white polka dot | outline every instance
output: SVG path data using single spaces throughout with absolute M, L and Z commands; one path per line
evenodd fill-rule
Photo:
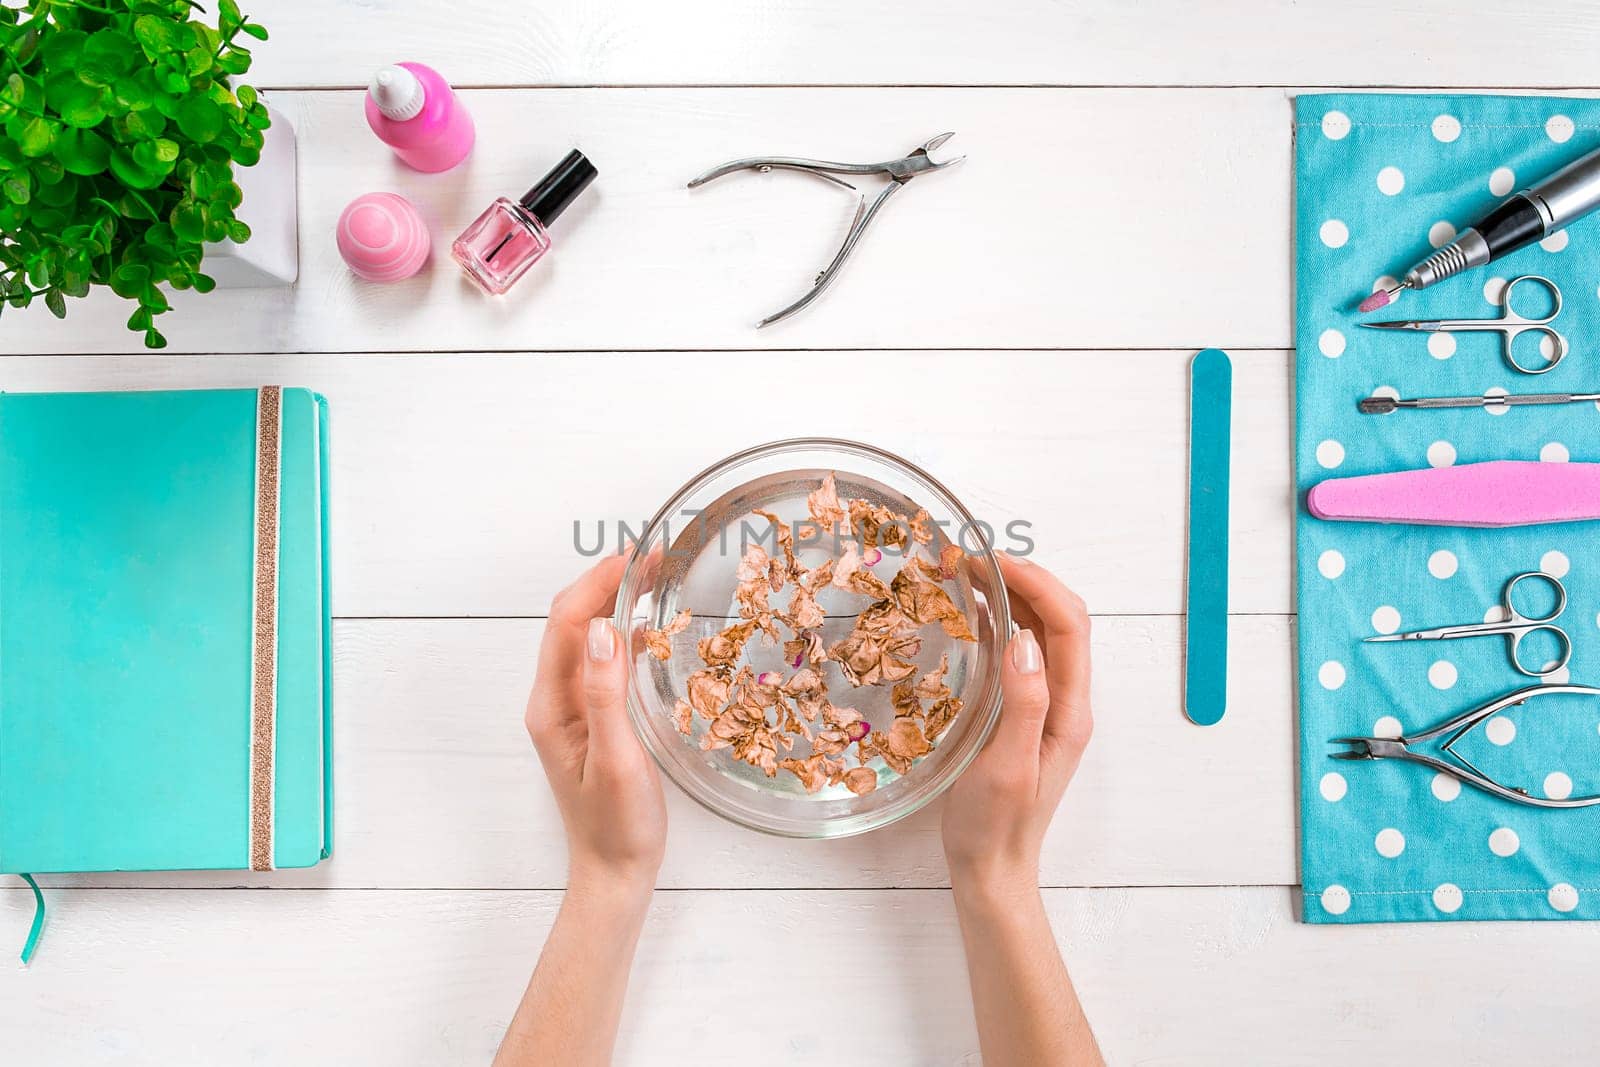
M 1540 335 L 1538 347 L 1541 356 L 1545 361 L 1550 361 L 1555 354 L 1555 343 L 1549 335 Z
M 1489 303 L 1498 305 L 1507 284 L 1507 279 L 1497 276 L 1489 278 L 1483 285 L 1482 292 L 1484 299 Z
M 1456 460 L 1456 450 L 1449 442 L 1440 440 L 1430 444 L 1426 452 L 1428 463 L 1433 467 L 1437 468 L 1451 466 Z
M 1390 399 L 1398 400 L 1400 397 L 1399 391 L 1394 387 L 1384 385 L 1374 389 L 1371 396 L 1376 397 L 1386 397 Z M 1599 401 L 1596 405 L 1600 405 Z
M 1452 883 L 1445 883 L 1438 886 L 1433 892 L 1432 899 L 1435 906 L 1439 911 L 1448 914 L 1454 913 L 1461 907 L 1464 898 L 1461 889 Z
M 1381 289 L 1386 290 L 1392 290 L 1398 287 L 1400 283 L 1397 279 L 1392 276 L 1384 275 L 1376 279 L 1373 284 L 1370 291 L 1375 292 Z
M 1431 784 L 1431 789 L 1435 797 L 1442 802 L 1450 802 L 1455 800 L 1460 794 L 1462 786 L 1459 780 L 1450 775 L 1440 772 L 1435 774 Z
M 1346 338 L 1339 330 L 1331 328 L 1323 331 L 1318 340 L 1319 349 L 1322 354 L 1330 358 L 1336 358 L 1343 354 L 1346 347 Z
M 1351 898 L 1348 890 L 1341 886 L 1331 885 L 1324 890 L 1319 898 L 1323 908 L 1329 915 L 1342 915 L 1350 908 Z
M 1432 121 L 1431 127 L 1433 135 L 1438 141 L 1445 143 L 1454 142 L 1461 134 L 1461 125 L 1458 119 L 1448 114 L 1441 114 Z
M 1339 466 L 1345 458 L 1345 452 L 1343 447 L 1337 440 L 1323 440 L 1316 449 L 1316 457 L 1318 462 L 1322 467 L 1331 469 Z
M 1392 196 L 1396 195 L 1404 189 L 1405 179 L 1403 172 L 1395 166 L 1386 166 L 1377 173 L 1376 181 L 1379 189 L 1384 195 Z
M 1391 606 L 1385 605 L 1376 609 L 1372 614 L 1371 621 L 1373 629 L 1380 634 L 1393 634 L 1399 629 L 1401 622 L 1401 616 L 1397 609 Z
M 1403 735 L 1403 728 L 1398 719 L 1392 716 L 1384 716 L 1376 720 L 1373 727 L 1373 737 L 1394 739 Z
M 1320 239 L 1327 247 L 1336 249 L 1345 245 L 1349 238 L 1349 232 L 1347 227 L 1341 220 L 1331 219 L 1324 222 L 1321 226 L 1319 232 Z
M 1505 196 L 1512 192 L 1515 185 L 1515 174 L 1511 168 L 1502 166 L 1492 172 L 1489 179 L 1489 189 L 1494 196 Z
M 1347 794 L 1347 783 L 1345 778 L 1337 772 L 1329 772 L 1323 775 L 1319 783 L 1319 790 L 1323 798 L 1330 802 L 1338 802 Z
M 1346 566 L 1346 562 L 1341 552 L 1333 549 L 1327 549 L 1319 556 L 1318 563 L 1319 572 L 1328 579 L 1336 579 L 1344 573 Z
M 1342 686 L 1346 679 L 1346 672 L 1344 666 L 1336 661 L 1327 661 L 1320 666 L 1318 674 L 1319 682 L 1325 689 L 1336 690 Z
M 1491 402 L 1483 408 L 1488 414 L 1496 416 L 1502 416 L 1510 410 L 1510 406 L 1502 402 L 1495 402 L 1497 398 L 1508 396 L 1508 391 L 1501 387 L 1493 387 L 1484 391 L 1484 397 Z
M 1516 727 L 1514 722 L 1503 715 L 1496 715 L 1485 724 L 1485 732 L 1489 741 L 1498 746 L 1504 746 L 1510 744 L 1516 737 Z
M 1441 248 L 1455 239 L 1457 231 L 1450 222 L 1441 220 L 1431 226 L 1428 233 L 1429 242 L 1435 248 Z
M 1447 359 L 1454 355 L 1457 349 L 1457 343 L 1453 334 L 1445 332 L 1436 332 L 1429 335 L 1426 343 L 1429 353 L 1436 359 Z
M 1428 668 L 1428 680 L 1434 688 L 1444 690 L 1452 688 L 1458 680 L 1458 672 L 1453 663 L 1445 660 L 1438 660 Z
M 1375 848 L 1380 855 L 1386 858 L 1397 858 L 1405 849 L 1405 838 L 1399 830 L 1392 828 L 1385 828 L 1376 835 L 1375 842 Z
M 1544 250 L 1553 253 L 1559 253 L 1567 247 L 1569 242 L 1569 234 L 1565 229 L 1555 231 L 1542 239 L 1539 243 Z
M 1556 771 L 1546 776 L 1543 783 L 1543 789 L 1546 796 L 1551 799 L 1560 800 L 1570 797 L 1573 787 L 1571 778 L 1565 772 Z
M 1502 622 L 1507 621 L 1508 615 L 1503 605 L 1492 605 L 1484 612 L 1484 622 L 1491 623 Z
M 1565 576 L 1568 572 L 1570 565 L 1568 558 L 1562 551 L 1552 550 L 1542 555 L 1540 561 L 1540 570 L 1557 578 Z
M 1541 461 L 1551 463 L 1563 463 L 1570 461 L 1570 453 L 1566 446 L 1559 442 L 1549 442 L 1542 447 L 1539 454 Z
M 1579 894 L 1576 888 L 1567 883 L 1559 883 L 1551 887 L 1547 895 L 1547 899 L 1551 907 L 1558 912 L 1567 913 L 1575 910 L 1579 902 Z
M 1564 115 L 1554 115 L 1545 122 L 1545 132 L 1550 139 L 1557 143 L 1564 143 L 1572 137 L 1575 130 L 1575 125 L 1572 119 Z
M 1431 554 L 1428 561 L 1428 567 L 1430 574 L 1441 580 L 1451 578 L 1458 570 L 1458 560 L 1452 551 L 1440 549 Z
M 1539 680 L 1542 684 L 1557 685 L 1564 685 L 1570 682 L 1570 667 L 1564 666 L 1555 669 L 1553 660 L 1545 668 L 1549 673 L 1542 676 Z
M 1515 831 L 1507 827 L 1499 827 L 1489 835 L 1488 842 L 1490 850 L 1493 854 L 1502 858 L 1514 855 L 1520 847 L 1520 840 Z
M 1345 113 L 1335 110 L 1331 110 L 1324 115 L 1321 122 L 1321 128 L 1324 135 L 1331 140 L 1340 140 L 1347 136 L 1351 129 L 1351 121 Z

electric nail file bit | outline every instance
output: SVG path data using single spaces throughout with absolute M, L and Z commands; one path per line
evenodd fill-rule
M 1410 269 L 1399 283 L 1389 288 L 1378 289 L 1360 303 L 1359 312 L 1370 312 L 1388 305 L 1405 289 L 1420 290 L 1467 270 L 1494 261 L 1580 219 L 1600 207 L 1600 148 L 1587 154 L 1537 184 L 1506 199 L 1477 224 L 1459 233 L 1455 239 Z

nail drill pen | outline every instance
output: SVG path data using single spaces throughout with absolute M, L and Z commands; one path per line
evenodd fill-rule
M 1378 289 L 1360 303 L 1359 312 L 1371 312 L 1390 304 L 1404 289 L 1424 289 L 1472 267 L 1483 265 L 1528 245 L 1600 208 L 1600 149 L 1583 156 L 1541 182 L 1506 199 L 1477 224 L 1461 232 L 1451 243 L 1447 244 L 1410 269 L 1400 283 L 1386 289 Z

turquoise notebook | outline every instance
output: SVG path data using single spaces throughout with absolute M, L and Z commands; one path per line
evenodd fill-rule
M 325 401 L 305 389 L 0 395 L 0 873 L 303 867 L 329 856 L 331 847 L 330 680 Z

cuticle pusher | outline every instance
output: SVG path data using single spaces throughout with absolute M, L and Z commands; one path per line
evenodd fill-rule
M 1358 405 L 1360 412 L 1368 414 L 1387 414 L 1401 408 L 1425 409 L 1482 408 L 1594 402 L 1600 402 L 1600 393 L 1540 393 L 1536 394 L 1520 394 L 1415 398 L 1407 399 L 1384 396 L 1373 396 L 1361 399 Z

